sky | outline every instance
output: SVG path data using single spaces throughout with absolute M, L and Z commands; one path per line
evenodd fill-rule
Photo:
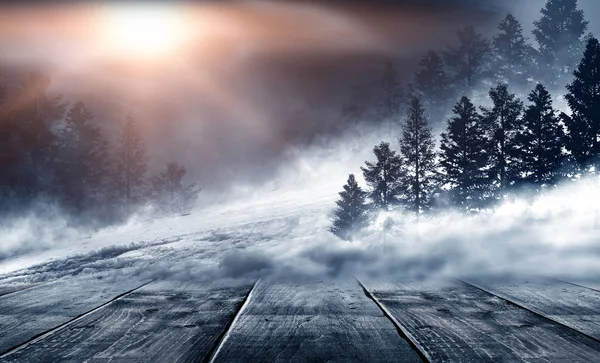
M 344 109 L 371 100 L 386 62 L 392 61 L 406 81 L 411 77 L 416 60 L 429 49 L 442 50 L 454 40 L 456 28 L 473 24 L 486 33 L 491 32 L 507 11 L 513 11 L 528 33 L 544 0 L 481 1 L 475 0 L 438 1 L 434 0 L 356 1 L 225 1 L 185 3 L 135 2 L 118 5 L 114 2 L 5 2 L 0 17 L 0 75 L 11 90 L 16 90 L 28 72 L 41 71 L 53 77 L 52 92 L 64 94 L 71 103 L 81 100 L 90 106 L 106 134 L 114 134 L 129 113 L 142 125 L 153 171 L 172 159 L 186 165 L 191 178 L 206 190 L 218 189 L 233 182 L 261 183 L 267 180 L 293 149 L 338 136 L 344 122 L 351 122 Z M 592 18 L 600 4 L 592 0 L 580 0 L 593 32 L 599 28 Z

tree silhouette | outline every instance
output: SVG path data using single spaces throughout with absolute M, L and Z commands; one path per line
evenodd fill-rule
M 574 81 L 567 85 L 568 92 L 565 97 L 572 112 L 571 116 L 563 115 L 567 129 L 567 138 L 566 147 L 580 172 L 591 172 L 600 176 L 600 53 L 600 45 L 597 39 L 592 37 L 588 41 L 583 58 L 574 72 Z
M 367 193 L 362 190 L 356 181 L 354 175 L 350 174 L 348 178 L 347 184 L 343 186 L 343 191 L 339 193 L 340 199 L 336 201 L 337 207 L 333 212 L 332 225 L 329 230 L 341 239 L 351 241 L 354 235 L 359 232 L 368 225 L 368 208 L 366 202 Z
M 479 85 L 480 81 L 489 76 L 489 63 L 491 56 L 491 46 L 488 40 L 486 39 L 471 26 L 460 28 L 457 34 L 459 42 L 458 47 L 450 47 L 444 54 L 444 59 L 452 77 L 460 89 L 470 90 Z
M 583 39 L 589 23 L 584 20 L 584 12 L 577 8 L 577 0 L 548 0 L 541 11 L 542 17 L 533 23 L 535 27 L 533 34 L 539 46 L 540 64 L 543 70 L 551 69 L 546 80 L 552 87 L 561 86 L 565 84 L 564 78 L 570 74 L 580 58 L 584 45 Z
M 175 162 L 170 162 L 163 171 L 150 179 L 150 190 L 152 198 L 158 209 L 167 212 L 186 212 L 193 204 L 197 197 L 199 191 L 195 184 L 184 185 L 183 180 L 186 174 L 185 167 Z
M 449 98 L 450 88 L 449 78 L 444 69 L 444 64 L 442 58 L 435 51 L 430 51 L 419 61 L 419 68 L 415 74 L 414 85 L 415 96 L 423 101 L 430 113 L 436 118 L 443 116 Z
M 64 127 L 58 135 L 59 145 L 57 153 L 57 178 L 62 189 L 61 194 L 68 204 L 74 207 L 79 212 L 83 211 L 85 204 L 99 201 L 99 195 L 102 191 L 103 183 L 108 171 L 108 164 L 107 143 L 102 138 L 98 127 L 93 124 L 94 114 L 81 102 L 77 102 L 67 113 Z
M 482 117 L 468 97 L 463 96 L 453 109 L 454 115 L 450 118 L 445 132 L 441 134 L 440 157 L 441 181 L 450 187 L 451 205 L 465 212 L 471 212 L 484 208 L 490 189 L 490 153 L 492 144 Z
M 391 129 L 399 118 L 403 108 L 403 101 L 405 93 L 396 70 L 394 66 L 390 61 L 385 64 L 384 72 L 380 81 L 380 92 L 376 107 L 377 107 L 377 118 L 381 121 L 388 121 Z
M 51 194 L 54 187 L 53 165 L 56 145 L 56 139 L 53 129 L 58 121 L 64 116 L 65 106 L 62 100 L 62 96 L 49 97 L 47 93 L 50 83 L 50 78 L 38 73 L 32 73 L 14 98 L 9 107 L 8 113 L 11 119 L 15 156 L 13 167 L 8 169 L 14 170 L 13 181 L 13 191 L 21 198 L 33 199 L 37 196 Z
M 133 203 L 140 201 L 144 184 L 144 177 L 147 165 L 147 160 L 140 131 L 135 121 L 132 116 L 128 116 L 126 120 L 117 150 L 116 159 L 116 185 L 118 194 L 129 210 Z
M 401 188 L 405 193 L 402 203 L 407 210 L 414 212 L 418 215 L 429 208 L 434 186 L 435 156 L 435 143 L 428 125 L 425 111 L 419 99 L 413 97 L 403 129 L 402 137 L 399 139 L 402 162 L 401 167 L 403 171 L 399 178 Z
M 361 167 L 365 180 L 370 189 L 368 192 L 368 196 L 371 202 L 370 207 L 374 210 L 383 210 L 387 211 L 397 206 L 402 195 L 402 191 L 398 181 L 402 175 L 402 160 L 394 151 L 390 149 L 390 143 L 383 142 L 375 147 L 373 151 L 377 159 L 375 163 L 366 162 L 366 167 Z
M 563 127 L 552 105 L 551 94 L 539 83 L 534 90 L 529 94 L 528 99 L 531 103 L 525 110 L 521 126 L 515 138 L 520 183 L 524 182 L 529 186 L 533 186 L 537 189 L 556 185 L 559 180 L 560 170 L 563 165 L 563 157 L 562 148 L 565 141 Z
M 534 58 L 535 50 L 527 41 L 523 34 L 522 26 L 510 12 L 499 24 L 499 33 L 494 36 L 493 43 L 495 62 L 496 78 L 511 85 L 523 86 L 528 83 L 528 79 L 532 77 L 532 65 Z
M 514 94 L 509 93 L 506 84 L 500 84 L 490 90 L 489 95 L 493 103 L 492 108 L 483 108 L 484 118 L 494 143 L 492 155 L 492 169 L 497 177 L 499 190 L 497 197 L 503 197 L 508 189 L 518 177 L 518 166 L 516 163 L 516 150 L 515 137 L 521 121 L 520 118 L 523 107 L 522 101 L 516 98 Z

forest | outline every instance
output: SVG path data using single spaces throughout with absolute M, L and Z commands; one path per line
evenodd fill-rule
M 588 23 L 575 0 L 548 0 L 534 26 L 535 47 L 529 40 L 517 18 L 509 13 L 498 25 L 496 33 L 490 40 L 469 25 L 457 31 L 457 44 L 442 51 L 430 51 L 421 60 L 413 81 L 403 87 L 391 62 L 387 65 L 381 83 L 382 95 L 378 108 L 381 118 L 397 136 L 397 146 L 384 141 L 373 148 L 373 158 L 360 168 L 367 187 L 360 186 L 355 175 L 350 174 L 333 211 L 330 231 L 342 239 L 351 240 L 361 233 L 381 212 L 397 211 L 417 218 L 450 210 L 470 214 L 492 209 L 510 197 L 538 195 L 567 182 L 575 182 L 583 178 L 596 176 L 600 167 L 600 45 L 597 38 L 587 32 Z M 436 142 L 432 125 L 442 124 L 443 131 Z M 557 105 L 564 102 L 567 107 L 563 110 Z
M 0 185 L 0 213 L 6 215 L 18 213 L 42 204 L 58 206 L 58 210 L 71 216 L 75 222 L 84 224 L 115 223 L 124 220 L 142 206 L 150 206 L 158 213 L 181 213 L 190 208 L 199 191 L 195 185 L 182 182 L 186 172 L 185 166 L 169 161 L 157 175 L 147 176 L 148 159 L 138 123 L 131 115 L 126 116 L 119 134 L 113 135 L 103 133 L 92 111 L 82 102 L 69 103 L 61 96 L 49 96 L 50 78 L 39 73 L 32 73 L 19 89 L 11 93 L 4 87 L 0 88 Z

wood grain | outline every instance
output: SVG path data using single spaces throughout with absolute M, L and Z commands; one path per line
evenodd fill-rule
M 240 307 L 250 288 L 248 284 L 240 286 L 217 287 L 206 284 L 200 284 L 163 281 L 150 284 L 126 296 L 79 320 L 74 324 L 30 345 L 7 357 L 6 362 L 37 361 L 60 362 L 107 361 L 172 362 L 195 362 L 203 360 Z
M 19 285 L 0 285 L 0 296 L 1 296 L 13 293 L 19 291 L 31 288 L 37 286 L 37 284 L 21 284 Z
M 456 362 L 461 361 L 484 362 L 553 361 L 586 362 L 597 360 L 600 355 L 600 343 L 573 330 L 558 324 L 473 287 L 458 282 L 446 281 L 447 282 L 402 283 L 365 282 L 365 286 L 407 331 L 418 346 L 423 349 L 430 360 L 436 362 Z
M 515 278 L 498 280 L 486 279 L 471 279 L 466 282 L 490 292 L 535 312 L 600 340 L 600 292 L 581 286 L 562 281 L 547 278 L 533 277 L 531 278 Z
M 61 280 L 16 292 L 0 297 L 0 354 L 1 354 L 41 333 L 45 332 L 101 305 L 105 302 L 122 293 L 142 284 L 146 281 L 124 277 L 109 281 L 91 276 L 83 278 L 74 278 Z
M 376 361 L 417 362 L 421 361 L 420 357 L 398 333 L 395 327 L 355 281 L 347 282 L 319 282 L 309 283 L 273 282 L 261 281 L 256 287 L 247 304 L 230 330 L 216 354 L 214 362 L 290 362 L 359 361 L 363 362 Z

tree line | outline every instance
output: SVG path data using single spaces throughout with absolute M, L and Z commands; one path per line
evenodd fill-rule
M 39 200 L 55 202 L 72 215 L 98 221 L 114 222 L 125 218 L 140 206 L 151 203 L 161 211 L 178 212 L 185 210 L 193 201 L 199 190 L 194 184 L 185 184 L 183 180 L 186 173 L 185 167 L 175 162 L 168 163 L 157 175 L 147 176 L 148 159 L 139 125 L 132 116 L 126 116 L 119 134 L 110 134 L 108 128 L 101 128 L 93 112 L 83 102 L 67 103 L 62 96 L 48 96 L 50 78 L 34 72 L 18 89 L 10 90 L 3 85 L 0 90 L 0 211 L 6 213 L 27 208 Z
M 488 88 L 497 83 L 508 83 L 514 91 L 529 90 L 539 83 L 543 83 L 550 92 L 560 92 L 569 81 L 577 63 L 581 58 L 586 42 L 591 35 L 587 34 L 588 24 L 581 9 L 578 9 L 577 0 L 548 0 L 542 10 L 540 19 L 534 22 L 533 43 L 524 33 L 521 23 L 510 13 L 499 23 L 496 34 L 489 39 L 479 32 L 472 26 L 466 26 L 458 30 L 456 43 L 440 51 L 429 51 L 420 60 L 414 76 L 407 85 L 403 86 L 392 62 L 386 64 L 381 80 L 376 102 L 371 103 L 376 107 L 376 119 L 394 121 L 411 105 L 403 101 L 416 97 L 420 99 L 435 123 L 445 118 L 457 96 L 464 95 L 471 95 L 473 91 Z
M 600 44 L 595 37 L 589 35 L 582 59 L 573 71 L 573 79 L 566 87 L 565 97 L 571 113 L 560 112 L 554 107 L 551 93 L 540 83 L 528 94 L 526 103 L 510 91 L 508 82 L 497 83 L 487 93 L 492 105 L 478 108 L 468 96 L 462 96 L 452 109 L 437 150 L 424 104 L 418 97 L 413 97 L 407 110 L 400 137 L 398 150 L 393 150 L 389 143 L 383 142 L 374 148 L 375 161 L 367 161 L 361 169 L 368 188 L 360 188 L 354 175 L 350 175 L 334 211 L 331 231 L 342 239 L 350 239 L 368 224 L 378 211 L 402 210 L 418 216 L 430 211 L 451 208 L 467 213 L 475 213 L 494 206 L 509 196 L 521 193 L 539 193 L 553 188 L 565 181 L 600 175 Z

